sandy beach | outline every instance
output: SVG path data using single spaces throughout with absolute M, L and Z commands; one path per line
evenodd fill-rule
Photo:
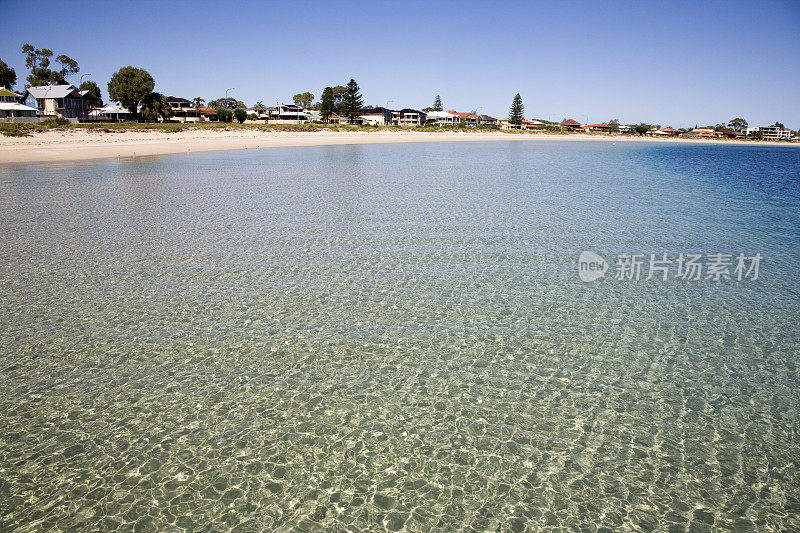
M 29 137 L 0 137 L 0 163 L 53 162 L 61 161 L 171 154 L 204 151 L 284 147 L 382 143 L 486 141 L 581 141 L 622 143 L 627 142 L 638 142 L 775 145 L 780 146 L 800 146 L 798 143 L 775 143 L 759 141 L 741 141 L 671 138 L 667 139 L 579 134 L 568 135 L 491 132 L 445 132 L 437 133 L 384 131 L 364 132 L 336 132 L 330 131 L 308 132 L 263 131 L 254 129 L 209 130 L 190 129 L 178 132 L 151 131 L 132 131 L 106 132 L 83 130 L 50 131 L 36 133 Z

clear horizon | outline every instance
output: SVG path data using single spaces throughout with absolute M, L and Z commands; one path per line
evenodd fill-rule
M 596 4 L 581 2 L 530 5 L 510 2 L 487 6 L 478 2 L 398 3 L 296 3 L 290 13 L 280 4 L 242 2 L 223 9 L 209 2 L 127 3 L 100 2 L 68 13 L 49 0 L 38 3 L 34 14 L 27 3 L 11 0 L 0 6 L 0 58 L 17 71 L 17 89 L 23 89 L 28 72 L 21 49 L 25 42 L 77 59 L 81 70 L 67 80 L 78 86 L 82 76 L 99 84 L 107 101 L 106 85 L 112 73 L 128 64 L 148 70 L 156 81 L 156 91 L 172 96 L 210 100 L 230 95 L 250 106 L 261 100 L 267 105 L 290 102 L 295 93 L 310 91 L 319 99 L 324 86 L 344 84 L 352 77 L 359 83 L 366 105 L 421 108 L 432 105 L 435 95 L 440 94 L 445 108 L 506 117 L 515 93 L 522 94 L 526 117 L 558 121 L 569 117 L 584 123 L 618 119 L 624 123 L 644 122 L 676 127 L 708 126 L 742 116 L 754 127 L 780 122 L 795 130 L 800 129 L 800 108 L 796 96 L 800 78 L 800 2 L 710 2 L 698 7 L 684 1 L 667 5 L 623 2 Z M 520 28 L 509 32 L 507 25 L 513 20 Z

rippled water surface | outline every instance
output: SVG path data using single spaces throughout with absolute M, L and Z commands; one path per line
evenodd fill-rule
M 787 531 L 800 529 L 800 369 L 800 150 L 793 148 L 626 143 L 498 142 L 344 146 L 239 151 L 75 163 L 0 167 L 0 530 L 206 531 L 375 530 Z M 576 258 L 583 249 L 611 256 L 621 253 L 761 253 L 764 257 L 757 281 L 579 281 Z

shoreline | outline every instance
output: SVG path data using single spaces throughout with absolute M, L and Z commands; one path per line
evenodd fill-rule
M 762 141 L 635 137 L 589 134 L 508 133 L 502 132 L 420 132 L 410 131 L 338 132 L 328 131 L 306 132 L 268 131 L 244 129 L 214 130 L 189 129 L 177 132 L 151 131 L 134 131 L 104 132 L 85 130 L 50 131 L 36 133 L 29 137 L 0 137 L 0 164 L 56 162 L 111 158 L 149 156 L 209 151 L 288 147 L 420 142 L 505 141 L 518 142 L 522 141 L 619 142 L 649 142 L 654 143 L 777 146 L 800 146 L 796 143 Z

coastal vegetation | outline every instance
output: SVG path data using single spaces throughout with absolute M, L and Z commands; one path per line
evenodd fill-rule
M 52 50 L 45 48 L 36 49 L 33 45 L 25 43 L 22 48 L 22 52 L 26 55 L 26 65 L 30 70 L 30 74 L 27 78 L 27 82 L 32 86 L 65 84 L 68 75 L 77 73 L 80 70 L 77 61 L 63 54 L 56 57 L 55 61 L 61 65 L 60 69 L 55 70 L 51 68 L 51 59 L 55 53 Z
M 12 86 L 16 83 L 17 77 L 15 70 L 7 65 L 1 58 L 0 60 L 0 88 L 7 88 L 10 90 Z
M 354 79 L 351 79 L 347 84 L 345 93 L 342 100 L 342 114 L 352 120 L 357 120 L 363 107 L 363 99 L 360 93 L 360 88 Z
M 521 97 L 518 92 L 514 97 L 512 103 L 510 114 L 509 123 L 515 125 L 520 125 L 523 123 L 524 115 L 524 106 Z
M 138 107 L 152 94 L 155 84 L 152 76 L 145 70 L 131 66 L 127 66 L 120 69 L 112 75 L 107 87 L 110 98 L 121 103 L 136 118 L 138 118 Z
M 142 103 L 141 115 L 144 120 L 156 122 L 160 119 L 166 122 L 173 116 L 173 111 L 171 106 L 165 95 L 156 92 L 152 92 L 146 96 Z
M 294 95 L 293 100 L 294 104 L 307 108 L 311 108 L 315 95 L 310 92 L 302 92 Z

